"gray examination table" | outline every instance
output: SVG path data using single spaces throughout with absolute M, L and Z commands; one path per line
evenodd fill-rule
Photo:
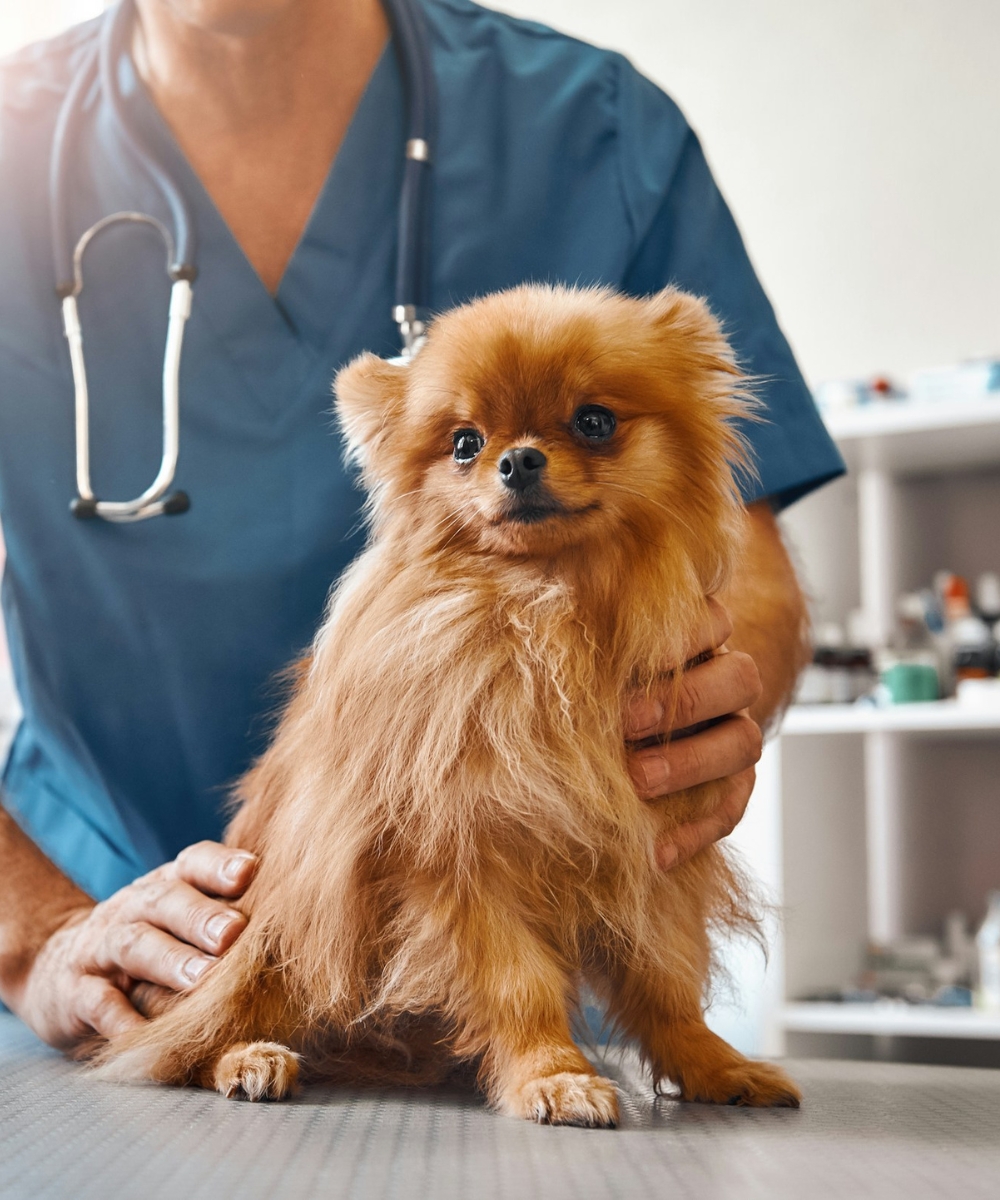
M 101 1084 L 38 1043 L 13 1017 L 0 1015 L 0 1199 L 5 1200 L 238 1200 L 323 1198 L 351 1200 L 581 1200 L 657 1196 L 669 1200 L 858 1200 L 865 1197 L 964 1200 L 1000 1200 L 1000 1071 L 823 1061 L 790 1063 L 807 1097 L 801 1111 L 712 1108 L 654 1099 L 627 1058 L 602 1065 L 622 1086 L 624 1123 L 616 1132 L 540 1127 L 494 1116 L 475 1095 L 448 1090 L 417 1094 L 308 1090 L 294 1101 L 272 1105 L 231 1102 L 207 1092 Z

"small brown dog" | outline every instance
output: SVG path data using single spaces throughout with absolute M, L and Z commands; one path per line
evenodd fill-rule
M 261 867 L 243 902 L 250 926 L 198 988 L 98 1053 L 106 1077 L 200 1084 L 233 1096 L 277 1099 L 292 1090 L 301 1064 L 314 1077 L 419 1083 L 443 1076 L 457 1061 L 475 1064 L 489 1100 L 504 1113 L 545 1122 L 611 1127 L 619 1116 L 614 1085 L 598 1076 L 571 1039 L 570 1015 L 581 978 L 597 990 L 617 1027 L 637 1042 L 656 1080 L 670 1079 L 684 1099 L 750 1105 L 796 1105 L 799 1091 L 776 1066 L 748 1061 L 706 1028 L 702 1011 L 710 968 L 710 928 L 751 922 L 741 882 L 717 846 L 664 875 L 654 864 L 654 837 L 712 807 L 713 784 L 673 796 L 658 809 L 639 801 L 626 768 L 622 700 L 675 665 L 737 555 L 743 515 L 732 472 L 744 461 L 732 420 L 747 408 L 731 352 L 704 303 L 671 289 L 645 302 L 595 290 L 523 287 L 464 306 L 439 319 L 416 362 L 403 368 L 364 354 L 335 381 L 340 419 L 371 495 L 372 544 L 340 582 L 272 745 L 238 787 L 240 806 L 226 839 L 259 854 Z

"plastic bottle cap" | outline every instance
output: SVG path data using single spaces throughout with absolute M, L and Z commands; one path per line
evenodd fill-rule
M 919 593 L 905 593 L 899 597 L 897 604 L 897 611 L 900 618 L 905 620 L 924 623 L 925 615 L 925 608 L 924 601 Z
M 852 647 L 869 647 L 873 642 L 868 615 L 863 609 L 858 608 L 851 611 L 848 615 L 846 626 L 848 644 Z
M 986 572 L 979 576 L 976 588 L 976 598 L 977 606 L 980 612 L 995 617 L 1000 614 L 1000 576 L 993 572 Z
M 956 647 L 981 647 L 988 646 L 992 640 L 990 630 L 986 623 L 976 616 L 965 616 L 956 621 L 952 630 L 953 641 Z
M 844 645 L 844 634 L 841 626 L 833 622 L 828 622 L 817 627 L 815 635 L 815 644 L 819 647 L 839 647 Z
M 970 614 L 971 610 L 968 585 L 965 579 L 957 575 L 950 575 L 943 589 L 942 597 L 946 615 L 950 621 L 957 621 Z
M 956 700 L 961 707 L 980 711 L 996 712 L 1000 710 L 1000 680 L 993 678 L 968 678 L 959 680 L 956 687 Z

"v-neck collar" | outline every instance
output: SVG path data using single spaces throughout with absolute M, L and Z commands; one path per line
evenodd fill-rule
M 359 294 L 382 282 L 381 272 L 372 269 L 380 251 L 394 250 L 405 137 L 404 114 L 405 99 L 396 56 L 391 42 L 385 46 L 354 115 L 301 238 L 281 280 L 275 298 L 301 335 L 318 348 L 328 348 L 337 312 L 357 304 Z
M 403 89 L 395 53 L 390 40 L 377 61 L 275 295 L 270 294 L 252 266 L 137 75 L 127 54 L 118 64 L 120 91 L 143 144 L 181 189 L 190 208 L 196 235 L 198 274 L 193 315 L 205 323 L 266 408 L 288 403 L 289 389 L 300 390 L 317 369 L 328 370 L 331 354 L 336 357 L 340 321 L 361 299 L 357 293 L 383 284 L 383 271 L 374 267 L 393 252 L 404 139 Z

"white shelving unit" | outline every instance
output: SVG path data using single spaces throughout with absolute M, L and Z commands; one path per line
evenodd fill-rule
M 963 735 L 979 733 L 993 735 L 1000 733 L 1000 710 L 990 711 L 964 707 L 951 699 L 937 702 L 895 706 L 886 708 L 825 704 L 794 706 L 787 714 L 781 729 L 782 736 L 787 737 L 827 734 L 859 734 L 881 732 L 904 733 L 930 733 L 944 735 L 951 733 Z
M 880 1036 L 895 1036 L 978 1039 L 1000 1039 L 1000 1014 L 984 1013 L 973 1009 L 912 1006 L 900 1003 L 852 1004 L 801 1002 L 785 1004 L 780 1019 L 786 1031 L 813 1033 L 866 1034 Z
M 852 470 L 864 467 L 877 468 L 896 475 L 995 465 L 1000 462 L 1000 396 L 956 403 L 914 404 L 890 401 L 829 414 L 824 420 Z
M 783 981 L 771 986 L 771 1001 L 758 1032 L 757 1049 L 781 1053 L 792 1034 L 872 1035 L 881 1053 L 891 1050 L 890 1038 L 1000 1040 L 1000 1014 L 889 1004 L 844 1004 L 798 1001 L 796 997 L 845 984 L 858 972 L 865 939 L 883 942 L 905 933 L 937 933 L 948 908 L 962 908 L 977 923 L 988 886 L 1000 887 L 1000 710 L 978 710 L 947 701 L 882 708 L 851 705 L 794 706 L 767 751 L 755 800 L 779 844 L 768 851 L 765 882 L 785 914 L 774 958 Z M 851 469 L 847 480 L 790 510 L 788 524 L 826 619 L 842 619 L 859 604 L 873 638 L 884 643 L 892 631 L 897 594 L 929 582 L 932 569 L 945 566 L 969 574 L 1000 567 L 1000 403 L 1000 398 L 929 406 L 895 402 L 830 415 L 827 423 Z

